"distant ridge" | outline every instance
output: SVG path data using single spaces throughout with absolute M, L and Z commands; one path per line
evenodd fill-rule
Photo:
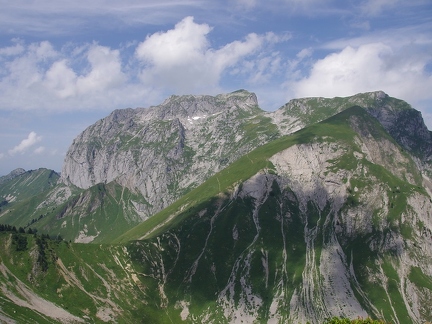
M 15 169 L 8 174 L 0 177 L 0 184 L 1 184 L 14 178 L 26 172 L 27 171 L 22 168 L 19 168 Z

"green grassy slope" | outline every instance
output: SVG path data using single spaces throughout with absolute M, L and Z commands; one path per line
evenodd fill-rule
M 376 138 L 384 137 L 390 141 L 395 142 L 385 131 L 376 120 L 369 115 L 361 108 L 356 106 L 343 111 L 322 122 L 314 124 L 291 135 L 279 138 L 254 150 L 239 159 L 220 172 L 210 178 L 204 183 L 159 213 L 119 237 L 115 242 L 125 242 L 146 236 L 154 236 L 177 224 L 194 212 L 191 208 L 215 197 L 220 193 L 229 191 L 237 184 L 248 179 L 262 169 L 272 170 L 272 165 L 269 158 L 275 154 L 295 144 L 305 144 L 313 140 L 340 141 L 355 147 L 354 138 L 356 134 L 347 121 L 351 116 L 356 115 L 368 122 L 374 131 Z M 341 168 L 348 168 L 350 163 L 352 165 L 357 163 L 354 156 L 349 155 L 346 160 L 342 160 L 336 167 Z M 387 174 L 390 172 L 378 166 L 376 172 Z M 420 182 L 420 175 L 417 171 L 415 176 Z M 414 163 L 410 168 L 415 170 Z M 188 211 L 183 212 L 184 208 Z
M 0 284 L 2 288 L 0 292 L 0 313 L 21 323 L 50 323 L 69 322 L 64 317 L 65 312 L 83 322 L 99 323 L 115 321 L 119 323 L 129 323 L 136 322 L 145 311 L 145 302 L 136 302 L 145 300 L 145 295 L 139 283 L 134 281 L 134 270 L 128 256 L 123 247 L 86 244 L 71 244 L 64 241 L 57 241 L 34 235 L 10 233 L 0 233 L 0 243 L 3 248 L 0 252 Z M 26 242 L 25 246 L 19 249 L 14 239 L 16 235 Z
M 325 260 L 321 258 L 337 242 L 340 246 L 334 256 L 342 265 L 332 279 L 337 288 L 337 279 L 346 277 L 357 301 L 369 315 L 393 322 L 396 316 L 402 324 L 413 322 L 402 292 L 409 283 L 418 289 L 421 303 L 425 303 L 430 293 L 432 280 L 420 264 L 408 267 L 408 278 L 401 284 L 398 246 L 386 245 L 401 237 L 405 242 L 421 242 L 417 231 L 409 222 L 408 197 L 415 195 L 425 197 L 419 182 L 420 176 L 412 161 L 376 121 L 360 107 L 352 107 L 324 121 L 260 147 L 241 158 L 169 207 L 125 233 L 120 223 L 110 217 L 111 234 L 104 239 L 118 244 L 69 244 L 26 235 L 26 248 L 10 233 L 0 233 L 0 244 L 5 247 L 0 253 L 0 266 L 7 270 L 0 271 L 0 282 L 4 288 L 0 293 L 0 308 L 5 316 L 17 318 L 14 312 L 21 312 L 23 321 L 53 322 L 51 317 L 38 310 L 31 311 L 11 302 L 11 295 L 25 298 L 17 288 L 24 284 L 37 295 L 87 322 L 115 321 L 121 323 L 176 323 L 187 317 L 186 322 L 204 322 L 225 323 L 238 321 L 265 323 L 279 310 L 277 321 L 281 323 L 289 322 L 296 301 L 300 308 L 310 311 L 311 322 L 317 323 L 328 317 L 343 315 L 347 305 L 340 304 L 340 311 L 328 311 L 323 305 L 324 270 Z M 308 145 L 312 143 L 341 148 L 341 155 L 330 163 L 327 172 L 351 175 L 345 181 L 349 184 L 346 198 L 338 209 L 331 200 L 321 207 L 312 199 L 301 205 L 302 195 L 286 185 L 269 159 L 277 153 L 296 145 Z M 94 233 L 103 227 L 102 221 L 108 217 L 107 211 L 120 216 L 126 205 L 118 197 L 138 199 L 114 184 L 96 186 L 77 196 L 63 207 L 65 212 L 72 207 L 72 218 L 76 223 L 85 211 L 94 221 Z M 361 194 L 372 190 L 376 185 L 383 189 L 379 192 L 388 199 L 385 209 L 373 211 L 369 230 L 348 232 L 347 228 L 363 220 L 367 197 Z M 405 158 L 403 166 L 390 154 L 379 161 L 388 167 L 368 161 L 362 154 L 361 141 L 372 139 L 378 143 L 388 142 Z M 262 201 L 249 195 L 233 194 L 234 187 L 240 192 L 246 182 L 259 172 L 265 180 Z M 422 319 L 431 320 L 432 314 L 422 309 Z M 78 205 L 88 210 L 74 210 L 79 200 L 87 203 Z M 403 170 L 396 176 L 392 171 L 392 167 Z M 417 248 L 406 254 L 422 254 Z M 59 218 L 57 225 L 67 220 Z M 353 300 L 348 293 L 347 303 Z
M 9 200 L 10 203 L 16 203 L 27 199 L 46 191 L 55 186 L 60 175 L 54 171 L 46 169 L 39 169 L 37 170 L 31 170 L 2 183 L 0 186 L 0 198 Z
M 248 308 L 250 316 L 265 322 L 275 309 L 275 296 L 282 295 L 276 306 L 283 310 L 279 322 L 289 321 L 292 297 L 309 288 L 310 296 L 300 301 L 305 309 L 313 309 L 321 315 L 335 316 L 341 313 L 330 313 L 325 309 L 319 288 L 323 285 L 321 253 L 337 241 L 342 245 L 338 255 L 345 261 L 339 277 L 347 276 L 357 301 L 368 314 L 391 321 L 396 318 L 405 323 L 413 322 L 401 291 L 398 252 L 391 244 L 385 249 L 384 242 L 400 235 L 405 240 L 415 239 L 404 218 L 410 212 L 406 201 L 412 194 L 427 195 L 419 185 L 420 175 L 411 159 L 399 148 L 402 155 L 406 157 L 405 172 L 397 176 L 388 168 L 359 157 L 362 151 L 357 138 L 362 135 L 364 140 L 384 140 L 398 146 L 376 120 L 359 107 L 353 107 L 320 123 L 313 125 L 290 136 L 276 140 L 253 151 L 214 176 L 174 204 L 120 237 L 117 242 L 129 243 L 128 248 L 146 286 L 153 287 L 155 304 L 152 314 L 164 309 L 160 322 L 167 322 L 180 316 L 179 302 L 187 303 L 189 312 L 196 318 L 218 322 L 235 321 L 236 310 L 228 310 L 215 300 L 223 297 L 234 305 Z M 312 200 L 307 203 L 306 210 L 300 210 L 300 194 L 279 186 L 274 168 L 268 159 L 276 153 L 295 145 L 312 143 L 338 143 L 346 151 L 329 167 L 329 172 L 352 172 L 350 193 L 341 208 L 335 210 L 332 200 L 322 209 Z M 373 215 L 370 231 L 347 232 L 348 225 L 340 219 L 357 224 L 370 212 L 361 208 L 367 205 L 363 193 L 372 190 L 378 183 L 382 188 L 382 194 L 389 198 L 389 206 Z M 234 187 L 242 184 L 260 171 L 272 185 L 267 198 L 258 204 L 253 198 L 232 195 Z M 430 278 L 414 267 L 410 274 L 410 282 L 422 288 L 429 286 Z M 389 157 L 381 162 L 389 166 L 397 166 L 399 162 Z M 342 229 L 335 233 L 336 222 Z M 364 170 L 368 176 L 353 171 Z M 377 281 L 383 274 L 387 281 Z M 425 319 L 431 315 L 424 312 Z M 163 288 L 164 294 L 157 292 Z

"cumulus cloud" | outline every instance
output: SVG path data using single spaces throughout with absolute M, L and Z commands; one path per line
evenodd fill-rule
M 15 40 L 15 45 L 9 46 L 2 48 L 0 48 L 0 59 L 1 57 L 2 56 L 12 56 L 17 55 L 23 52 L 25 48 L 24 47 L 18 40 Z
M 86 56 L 90 66 L 88 73 L 81 75 L 77 75 L 73 69 L 68 64 L 68 59 L 63 59 L 54 62 L 44 75 L 44 80 L 43 84 L 48 90 L 52 90 L 61 98 L 65 98 L 77 95 L 85 95 L 93 92 L 102 91 L 106 91 L 113 87 L 117 87 L 123 84 L 126 78 L 122 71 L 122 64 L 118 50 L 111 50 L 110 48 L 93 44 L 89 49 Z
M 23 153 L 25 152 L 31 147 L 42 140 L 42 137 L 37 135 L 37 134 L 33 131 L 29 133 L 28 137 L 24 139 L 16 146 L 12 149 L 8 151 L 10 155 L 14 155 L 18 153 Z
M 36 154 L 41 154 L 45 152 L 45 147 L 41 146 L 37 148 L 34 150 L 35 155 Z
M 432 76 L 424 71 L 427 65 L 431 60 L 431 56 L 417 55 L 408 55 L 399 49 L 395 51 L 391 46 L 381 43 L 371 43 L 355 47 L 346 46 L 342 51 L 332 53 L 314 63 L 308 76 L 290 84 L 293 88 L 295 95 L 300 97 L 313 96 L 323 96 L 327 97 L 352 95 L 359 92 L 382 90 L 394 96 L 410 101 L 417 101 L 431 98 L 430 90 L 432 86 Z
M 211 43 L 209 36 L 213 28 L 207 24 L 196 23 L 193 17 L 186 17 L 169 30 L 150 34 L 144 40 L 117 49 L 95 43 L 85 44 L 66 44 L 56 49 L 52 43 L 45 41 L 28 44 L 16 40 L 12 46 L 0 48 L 0 78 L 0 110 L 72 110 L 103 109 L 108 110 L 128 106 L 143 106 L 161 101 L 169 94 L 194 93 L 213 93 L 221 91 L 221 79 L 226 75 L 240 73 L 252 82 L 256 80 L 262 82 L 270 78 L 272 72 L 279 68 L 282 57 L 272 52 L 273 45 L 290 39 L 290 34 L 286 33 L 279 35 L 272 33 L 261 34 L 250 33 L 242 39 L 232 41 L 215 48 Z M 246 66 L 253 67 L 248 70 Z
M 136 50 L 136 57 L 144 64 L 140 76 L 142 81 L 147 84 L 155 84 L 184 92 L 192 92 L 201 90 L 204 86 L 208 88 L 217 87 L 219 80 L 226 69 L 235 65 L 242 59 L 254 53 L 266 43 L 278 42 L 282 39 L 273 34 L 259 35 L 254 33 L 248 34 L 244 40 L 231 42 L 218 49 L 211 48 L 207 35 L 211 32 L 212 28 L 206 24 L 195 24 L 193 17 L 187 17 L 175 25 L 174 29 L 164 32 L 159 32 L 147 37 L 145 41 L 139 44 Z
M 50 42 L 44 41 L 39 43 L 23 44 L 24 50 L 7 56 L 0 56 L 4 63 L 0 65 L 0 110 L 54 110 L 107 109 L 118 108 L 125 104 L 125 97 L 132 103 L 137 104 L 151 91 L 133 82 L 134 75 L 126 75 L 123 69 L 127 62 L 122 62 L 120 50 L 98 45 L 97 43 L 72 46 L 67 44 L 62 48 L 56 50 Z
M 62 59 L 53 63 L 50 68 L 46 71 L 44 81 L 45 86 L 50 89 L 54 92 L 61 98 L 67 98 L 72 96 L 76 94 L 76 84 L 77 76 L 75 72 L 69 67 L 66 59 Z
M 209 45 L 206 36 L 212 29 L 206 24 L 195 24 L 193 17 L 187 17 L 176 24 L 174 29 L 163 32 L 158 32 L 147 37 L 145 41 L 139 44 L 136 50 L 136 56 L 142 60 L 160 68 L 165 65 L 169 68 L 190 63 L 197 59 L 202 59 L 203 54 L 207 49 Z

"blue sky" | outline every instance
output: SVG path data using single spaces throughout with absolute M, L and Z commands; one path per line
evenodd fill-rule
M 234 91 L 241 88 L 256 92 L 261 108 L 274 111 L 292 98 L 316 96 L 346 96 L 361 92 L 382 90 L 392 96 L 405 100 L 422 113 L 428 127 L 432 130 L 432 2 L 428 0 L 266 0 L 234 0 L 226 1 L 192 0 L 181 1 L 171 0 L 78 0 L 72 1 L 50 0 L 0 0 L 0 165 L 0 176 L 20 166 L 26 170 L 45 167 L 60 171 L 65 154 L 72 141 L 81 131 L 116 108 L 156 106 L 171 94 L 214 94 Z

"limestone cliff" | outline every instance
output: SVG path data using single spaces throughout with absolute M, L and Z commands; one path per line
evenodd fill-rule
M 252 149 L 266 142 L 278 135 L 276 128 L 269 123 L 269 118 L 263 116 L 263 112 L 258 107 L 256 95 L 245 91 L 240 91 L 229 94 L 214 96 L 172 96 L 159 106 L 147 108 L 117 110 L 88 128 L 75 139 L 67 153 L 61 174 L 62 182 L 85 189 L 99 183 L 108 183 L 114 181 L 131 190 L 142 194 L 147 202 L 147 213 L 143 217 L 149 216 L 165 207 L 188 191 L 201 183 L 210 176 Z
M 430 265 L 432 258 L 432 207 L 428 193 L 421 187 L 422 177 L 414 161 L 374 118 L 361 107 L 353 107 L 324 122 L 307 128 L 289 137 L 274 142 L 250 153 L 250 160 L 239 160 L 203 184 L 201 190 L 214 188 L 213 182 L 226 183 L 211 200 L 197 201 L 192 206 L 177 204 L 178 212 L 170 210 L 163 230 L 145 232 L 146 226 L 141 226 L 145 239 L 130 246 L 141 262 L 144 284 L 158 287 L 150 297 L 158 303 L 153 307 L 167 313 L 182 310 L 177 320 L 228 323 L 248 322 L 287 323 L 320 323 L 326 318 L 337 316 L 353 318 L 370 316 L 395 323 L 423 323 L 432 319 L 432 312 L 428 306 L 432 293 L 432 273 Z M 255 174 L 243 181 L 232 174 L 241 164 Z M 185 203 L 199 195 L 195 189 Z
M 412 156 L 423 174 L 423 185 L 432 193 L 431 171 L 432 137 L 424 123 L 420 113 L 403 101 L 391 97 L 380 91 L 355 95 L 347 98 L 312 98 L 294 99 L 276 111 L 267 113 L 260 109 L 255 94 L 243 90 L 215 96 L 172 96 L 160 105 L 148 108 L 126 109 L 117 110 L 88 128 L 74 140 L 67 153 L 61 174 L 61 181 L 65 184 L 87 189 L 98 184 L 108 184 L 114 182 L 129 191 L 133 197 L 143 196 L 127 204 L 122 197 L 115 197 L 115 191 L 108 191 L 114 193 L 113 200 L 122 204 L 123 216 L 130 226 L 155 214 L 237 159 L 259 146 L 330 117 L 355 105 L 362 107 L 377 120 L 397 143 Z M 380 142 L 369 145 L 375 147 L 374 153 L 365 152 L 370 160 L 384 162 L 387 158 L 398 159 L 403 155 L 383 149 Z M 75 217 L 81 218 L 79 210 L 95 210 L 92 206 L 97 203 L 86 199 L 88 205 L 75 208 Z M 66 207 L 57 214 L 57 218 L 72 216 L 72 209 Z M 89 231 L 94 238 L 104 225 L 100 224 Z M 94 218 L 86 218 L 90 222 L 104 222 Z
M 255 95 L 244 91 L 214 97 L 200 96 L 173 96 L 157 107 L 119 110 L 85 130 L 74 142 L 69 151 L 62 174 L 62 182 L 51 191 L 51 195 L 34 196 L 18 205 L 6 204 L 3 218 L 16 219 L 16 211 L 25 218 L 32 206 L 37 206 L 33 212 L 43 216 L 34 223 L 38 228 L 82 243 L 99 242 L 116 244 L 81 244 L 52 242 L 28 235 L 28 251 L 15 251 L 12 232 L 0 236 L 6 248 L 0 254 L 1 301 L 6 301 L 6 314 L 14 319 L 15 303 L 36 312 L 30 318 L 53 315 L 43 311 L 49 303 L 43 301 L 36 307 L 22 298 L 42 296 L 68 311 L 57 320 L 168 323 L 175 322 L 196 323 L 319 323 L 331 316 L 361 317 L 370 316 L 394 323 L 423 323 L 432 321 L 430 302 L 432 295 L 432 183 L 430 179 L 431 136 L 419 114 L 406 103 L 378 91 L 345 98 L 309 98 L 293 100 L 276 112 L 264 112 L 258 108 Z M 40 255 L 45 255 L 47 273 L 36 271 Z M 21 287 L 18 292 L 10 283 L 10 279 Z

